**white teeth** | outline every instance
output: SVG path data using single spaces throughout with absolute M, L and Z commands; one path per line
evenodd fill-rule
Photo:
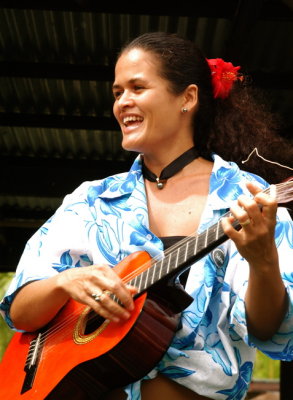
M 142 121 L 143 119 L 142 117 L 134 116 L 128 116 L 124 118 L 123 119 L 123 124 L 125 124 L 125 125 L 129 122 L 138 121 Z

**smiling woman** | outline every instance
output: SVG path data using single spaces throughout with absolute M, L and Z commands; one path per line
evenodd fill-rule
M 114 108 L 114 114 L 120 125 L 123 136 L 122 145 L 125 149 L 144 153 L 145 162 L 149 152 L 151 157 L 161 159 L 163 155 L 166 160 L 162 161 L 167 164 L 174 159 L 176 155 L 193 146 L 193 135 L 189 128 L 189 118 L 182 113 L 182 108 L 189 109 L 192 114 L 197 102 L 197 85 L 191 85 L 179 96 L 172 93 L 169 83 L 158 74 L 158 62 L 151 53 L 138 49 L 131 49 L 121 55 L 117 63 L 115 71 L 115 81 L 113 87 L 113 91 L 115 99 Z M 166 140 L 170 145 L 170 150 L 176 154 L 166 153 L 165 148 Z M 156 156 L 156 152 L 161 153 Z
M 16 275 L 1 304 L 1 309 L 9 325 L 15 329 L 33 331 L 50 325 L 30 342 L 26 339 L 19 342 L 29 342 L 28 353 L 36 355 L 32 372 L 25 374 L 23 364 L 18 369 L 5 361 L 12 382 L 14 373 L 25 382 L 0 388 L 0 397 L 6 398 L 13 386 L 13 400 L 18 399 L 18 390 L 25 391 L 24 399 L 72 398 L 72 387 L 83 393 L 80 398 L 161 400 L 168 397 L 175 400 L 204 399 L 241 400 L 245 398 L 251 378 L 256 348 L 275 359 L 292 360 L 293 305 L 292 256 L 292 222 L 286 210 L 278 207 L 279 194 L 292 184 L 277 186 L 274 191 L 263 178 L 256 174 L 241 170 L 237 163 L 244 159 L 250 146 L 257 147 L 264 142 L 282 145 L 282 153 L 289 154 L 288 148 L 277 139 L 272 129 L 272 119 L 253 99 L 237 67 L 218 59 L 208 60 L 193 43 L 174 35 L 159 32 L 146 34 L 134 40 L 123 49 L 117 61 L 113 86 L 115 116 L 121 128 L 123 148 L 139 153 L 130 171 L 93 182 L 85 182 L 66 198 L 55 214 L 30 240 L 19 263 Z M 60 331 L 56 343 L 49 333 Z

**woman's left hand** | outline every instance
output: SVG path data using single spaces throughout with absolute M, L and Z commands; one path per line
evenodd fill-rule
M 274 193 L 268 194 L 264 193 L 258 186 L 252 183 L 247 183 L 247 187 L 254 197 L 253 199 L 248 196 L 242 195 L 238 198 L 237 202 L 230 210 L 233 216 L 222 219 L 222 226 L 225 233 L 228 237 L 234 241 L 240 254 L 249 262 L 250 266 L 258 268 L 263 265 L 267 266 L 277 262 L 277 252 L 274 240 L 274 236 L 276 221 L 277 203 Z M 235 230 L 232 223 L 236 218 L 242 226 L 239 231 Z M 272 185 L 272 193 L 274 187 Z
M 278 253 L 274 238 L 276 219 L 277 204 L 274 193 L 266 194 L 254 184 L 250 183 L 246 185 L 254 197 L 253 199 L 246 196 L 240 196 L 235 206 L 231 207 L 233 217 L 223 218 L 222 223 L 224 231 L 235 243 L 240 254 L 248 261 L 250 269 L 248 284 L 245 297 L 245 307 L 247 323 L 249 333 L 261 340 L 267 340 L 271 338 L 278 329 L 283 319 L 288 307 L 288 299 L 283 281 L 280 273 L 279 264 Z M 238 220 L 242 226 L 239 231 L 235 230 L 232 225 L 234 219 Z M 275 299 L 273 303 L 267 300 L 271 298 Z

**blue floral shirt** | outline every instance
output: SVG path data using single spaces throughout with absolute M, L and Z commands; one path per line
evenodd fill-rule
M 195 263 L 190 269 L 185 289 L 195 300 L 181 314 L 182 327 L 178 330 L 170 347 L 160 362 L 144 379 L 151 379 L 159 372 L 198 393 L 213 399 L 239 400 L 244 399 L 251 379 L 256 347 L 274 359 L 293 360 L 293 270 L 292 266 L 293 228 L 291 220 L 285 208 L 279 208 L 275 237 L 279 253 L 282 278 L 289 296 L 289 308 L 280 328 L 271 340 L 261 342 L 248 334 L 246 321 L 244 300 L 247 287 L 249 268 L 246 260 L 241 257 L 233 242 L 229 240 Z M 163 253 L 163 243 L 149 229 L 147 204 L 144 182 L 141 171 L 140 157 L 137 157 L 130 171 L 93 182 L 85 182 L 71 194 L 66 196 L 62 204 L 51 219 L 46 222 L 28 242 L 19 263 L 15 276 L 0 306 L 0 310 L 9 325 L 13 328 L 9 315 L 10 306 L 16 290 L 24 284 L 32 280 L 48 278 L 66 269 L 101 263 L 106 263 L 113 266 L 135 251 L 144 250 L 154 257 Z M 244 184 L 248 181 L 254 181 L 264 188 L 269 185 L 258 176 L 240 170 L 236 164 L 226 162 L 214 154 L 214 165 L 210 180 L 210 190 L 198 232 L 204 231 L 221 217 L 241 193 L 249 194 Z M 125 388 L 129 400 L 140 400 L 140 382 L 136 382 Z M 215 252 L 221 252 L 220 262 Z

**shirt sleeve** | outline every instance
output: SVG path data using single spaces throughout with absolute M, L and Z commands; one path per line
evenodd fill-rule
M 276 228 L 275 239 L 278 250 L 281 275 L 288 295 L 288 308 L 285 316 L 279 329 L 271 339 L 266 341 L 262 341 L 249 334 L 247 328 L 244 299 L 247 288 L 248 281 L 246 280 L 237 295 L 231 311 L 230 321 L 230 325 L 235 333 L 239 336 L 249 345 L 257 348 L 271 358 L 286 361 L 293 361 L 293 275 L 292 260 L 293 238 L 293 223 L 287 211 L 283 208 L 279 208 Z
M 13 300 L 20 288 L 33 281 L 49 278 L 64 270 L 75 267 L 86 266 L 92 264 L 91 255 L 88 249 L 88 233 L 85 228 L 91 223 L 93 219 L 83 190 L 84 184 L 70 195 L 66 196 L 62 204 L 56 212 L 30 239 L 27 243 L 16 270 L 16 272 L 0 305 L 0 311 L 9 326 L 13 329 L 15 329 L 10 317 L 10 307 Z

